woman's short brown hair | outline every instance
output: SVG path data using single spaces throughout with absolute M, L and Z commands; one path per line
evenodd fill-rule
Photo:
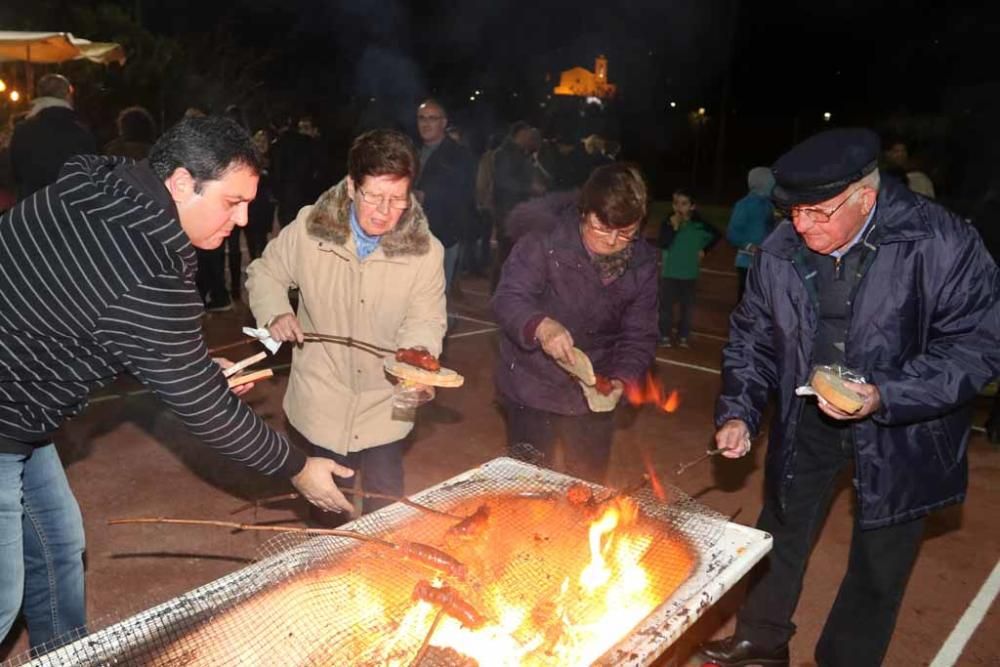
M 635 165 L 623 163 L 614 163 L 595 169 L 583 186 L 580 197 L 580 210 L 585 215 L 593 212 L 601 223 L 612 228 L 624 228 L 644 220 L 647 212 L 647 186 L 641 173 Z
M 348 173 L 356 185 L 362 184 L 366 176 L 394 176 L 400 178 L 409 178 L 411 183 L 416 180 L 419 167 L 419 161 L 412 142 L 406 135 L 396 130 L 384 129 L 369 130 L 355 138 L 348 155 Z

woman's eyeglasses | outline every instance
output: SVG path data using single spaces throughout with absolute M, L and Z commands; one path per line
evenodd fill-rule
M 410 204 L 409 198 L 389 197 L 388 201 L 386 195 L 376 195 L 367 193 L 359 187 L 357 190 L 361 196 L 364 202 L 377 208 L 381 208 L 384 203 L 388 202 L 388 207 L 393 210 L 400 211 L 404 211 L 408 209 Z

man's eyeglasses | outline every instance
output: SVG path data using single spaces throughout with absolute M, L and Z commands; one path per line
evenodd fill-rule
M 637 240 L 639 230 L 637 226 L 629 231 L 625 231 L 620 229 L 609 229 L 592 222 L 588 222 L 588 225 L 594 233 L 603 238 L 607 238 L 612 243 L 619 241 L 626 243 L 630 243 Z
M 444 116 L 440 115 L 426 115 L 418 114 L 417 119 L 418 121 L 433 122 L 439 121 L 444 119 Z
M 375 207 L 380 209 L 387 199 L 385 195 L 376 195 L 367 193 L 359 187 L 357 190 L 364 202 Z M 400 211 L 404 211 L 408 209 L 410 204 L 409 198 L 388 197 L 388 207 L 393 210 Z
M 790 218 L 806 216 L 815 223 L 824 223 L 829 222 L 832 218 L 852 197 L 863 188 L 857 188 L 832 210 L 828 212 L 816 207 L 793 206 L 787 211 Z

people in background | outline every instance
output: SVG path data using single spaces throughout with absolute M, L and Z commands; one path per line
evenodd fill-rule
M 69 157 L 80 154 L 94 154 L 98 152 L 95 139 L 74 108 L 74 87 L 66 77 L 58 74 L 46 74 L 39 79 L 27 118 L 15 126 L 10 145 L 10 156 L 13 179 L 16 187 L 18 200 L 25 199 L 46 186 L 54 183 L 64 163 Z
M 136 160 L 144 159 L 148 154 L 157 135 L 156 123 L 149 111 L 141 106 L 132 106 L 124 109 L 119 113 L 116 121 L 117 137 L 104 146 L 104 154 L 126 157 Z
M 688 348 L 695 302 L 697 282 L 703 257 L 719 240 L 719 233 L 699 215 L 693 195 L 688 191 L 679 188 L 672 195 L 672 215 L 661 224 L 658 241 L 661 252 L 661 271 L 659 325 L 661 347 L 671 347 L 675 342 L 679 347 Z M 672 338 L 676 305 L 679 311 L 676 341 Z
M 429 99 L 419 105 L 417 112 L 417 125 L 421 143 L 420 154 L 420 172 L 414 186 L 430 225 L 431 231 L 444 247 L 445 290 L 448 294 L 457 272 L 462 241 L 475 227 L 475 162 L 473 154 L 446 134 L 448 119 L 444 107 L 437 100 Z
M 733 206 L 727 230 L 727 239 L 737 250 L 735 264 L 738 276 L 738 300 L 742 299 L 745 288 L 747 273 L 760 244 L 774 227 L 774 207 L 770 197 L 774 186 L 774 178 L 769 167 L 755 167 L 749 171 L 747 178 L 749 192 Z

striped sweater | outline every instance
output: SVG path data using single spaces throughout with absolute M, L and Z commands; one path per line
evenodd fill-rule
M 191 431 L 219 453 L 263 473 L 291 477 L 303 469 L 304 457 L 230 392 L 218 366 L 210 358 L 199 326 L 203 308 L 193 281 L 196 254 L 178 220 L 176 210 L 164 186 L 144 163 L 134 165 L 123 159 L 79 155 L 67 161 L 57 183 L 24 200 L 0 218 L 0 451 L 13 451 L 11 447 L 45 443 L 64 420 L 84 409 L 88 395 L 126 371 L 142 382 L 174 411 Z

